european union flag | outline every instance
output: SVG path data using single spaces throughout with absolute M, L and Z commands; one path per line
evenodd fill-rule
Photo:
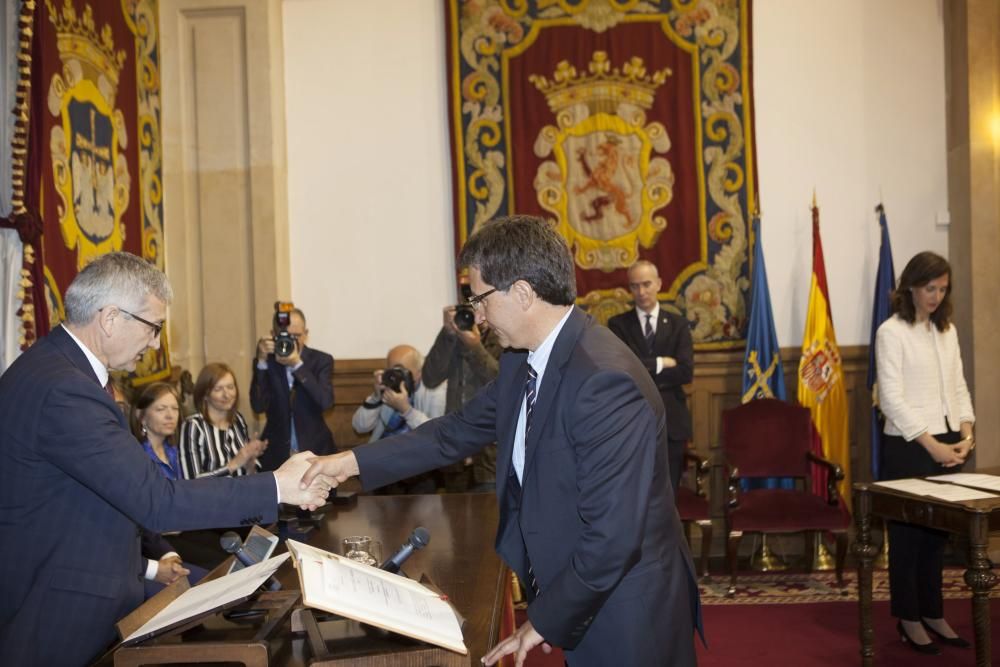
M 750 311 L 744 366 L 742 390 L 742 404 L 758 398 L 775 398 L 786 401 L 786 391 L 771 303 L 763 252 L 759 217 L 755 216 L 752 223 L 755 240 L 751 274 Z
M 871 460 L 873 479 L 880 480 L 881 437 L 885 420 L 878 408 L 877 397 L 876 333 L 880 325 L 891 316 L 891 295 L 895 288 L 895 275 L 888 227 L 883 205 L 880 203 L 876 208 L 879 218 L 881 237 L 880 249 L 873 304 L 869 351 L 869 362 L 867 380 L 867 386 L 872 392 L 871 439 Z
M 775 398 L 786 401 L 786 391 L 779 347 L 774 322 L 762 245 L 759 217 L 755 216 L 752 223 L 754 239 L 753 263 L 751 269 L 750 311 L 744 366 L 741 403 L 761 398 Z M 794 478 L 768 478 L 764 479 L 743 480 L 743 489 L 762 488 L 794 488 Z

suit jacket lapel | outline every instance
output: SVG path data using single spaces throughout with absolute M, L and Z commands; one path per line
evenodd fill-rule
M 589 319 L 583 311 L 575 306 L 570 316 L 557 337 L 543 374 L 541 386 L 537 388 L 538 394 L 533 411 L 533 423 L 525 443 L 525 462 L 523 480 L 527 479 L 537 451 L 540 434 L 554 411 L 552 407 L 560 386 L 563 374 L 563 368 L 574 350 L 578 339 Z

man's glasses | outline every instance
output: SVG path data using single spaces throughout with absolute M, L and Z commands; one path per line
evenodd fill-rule
M 155 338 L 159 336 L 164 325 L 162 324 L 156 324 L 119 307 L 119 310 L 123 313 L 140 322 L 148 326 L 152 329 Z
M 479 307 L 487 297 L 498 290 L 498 288 L 493 288 L 482 294 L 478 295 L 474 295 L 468 298 L 467 302 L 474 310 L 479 308 Z

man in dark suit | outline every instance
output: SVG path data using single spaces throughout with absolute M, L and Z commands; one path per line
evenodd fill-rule
M 128 430 L 126 419 L 111 395 L 107 370 L 134 370 L 137 360 L 148 348 L 157 349 L 171 291 L 164 275 L 144 260 L 124 252 L 99 256 L 78 275 L 65 294 L 66 321 L 18 358 L 0 379 L 0 665 L 84 665 L 99 655 L 114 638 L 114 624 L 143 601 L 143 560 L 140 555 L 140 526 L 156 531 L 196 529 L 275 521 L 278 501 L 313 507 L 324 502 L 327 484 L 300 491 L 299 482 L 308 465 L 309 455 L 298 456 L 276 473 L 247 477 L 173 482 L 164 478 Z
M 671 486 L 676 489 L 683 471 L 683 457 L 686 443 L 692 436 L 691 419 L 682 385 L 692 382 L 693 376 L 693 346 L 690 330 L 684 318 L 661 309 L 657 298 L 662 285 L 656 265 L 641 259 L 628 269 L 629 289 L 634 297 L 635 308 L 611 318 L 607 326 L 639 357 L 657 385 L 666 411 Z
M 289 356 L 274 355 L 274 336 L 259 339 L 250 390 L 250 405 L 255 413 L 266 413 L 266 425 L 261 437 L 269 443 L 259 460 L 263 470 L 275 470 L 293 453 L 307 450 L 320 455 L 330 454 L 336 451 L 332 434 L 325 421 L 323 413 L 334 405 L 334 396 L 332 383 L 334 360 L 330 354 L 307 347 L 309 333 L 303 311 L 296 308 L 291 311 L 288 331 L 296 341 L 296 347 Z
M 472 456 L 491 442 L 497 442 L 497 490 L 500 518 L 495 548 L 528 588 L 528 621 L 484 656 L 491 665 L 507 654 L 516 654 L 519 666 L 530 649 L 544 642 L 562 647 L 571 666 L 642 665 L 695 665 L 693 629 L 700 626 L 700 606 L 692 562 L 682 533 L 668 477 L 664 410 L 655 386 L 635 355 L 607 330 L 573 305 L 576 297 L 573 260 L 564 241 L 552 227 L 539 218 L 517 216 L 488 222 L 467 241 L 459 259 L 469 270 L 477 321 L 487 321 L 508 351 L 501 356 L 499 376 L 456 412 L 428 422 L 410 433 L 315 461 L 304 481 L 322 473 L 340 481 L 358 473 L 367 489 Z

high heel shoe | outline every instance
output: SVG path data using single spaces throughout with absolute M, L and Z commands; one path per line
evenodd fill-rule
M 940 648 L 934 642 L 930 642 L 923 644 L 919 644 L 912 640 L 906 632 L 901 621 L 897 621 L 896 629 L 903 643 L 908 645 L 921 654 L 930 655 L 940 655 Z
M 970 648 L 972 643 L 960 637 L 945 637 L 927 623 L 921 620 L 922 624 L 927 631 L 937 638 L 940 642 L 953 647 L 962 648 Z

